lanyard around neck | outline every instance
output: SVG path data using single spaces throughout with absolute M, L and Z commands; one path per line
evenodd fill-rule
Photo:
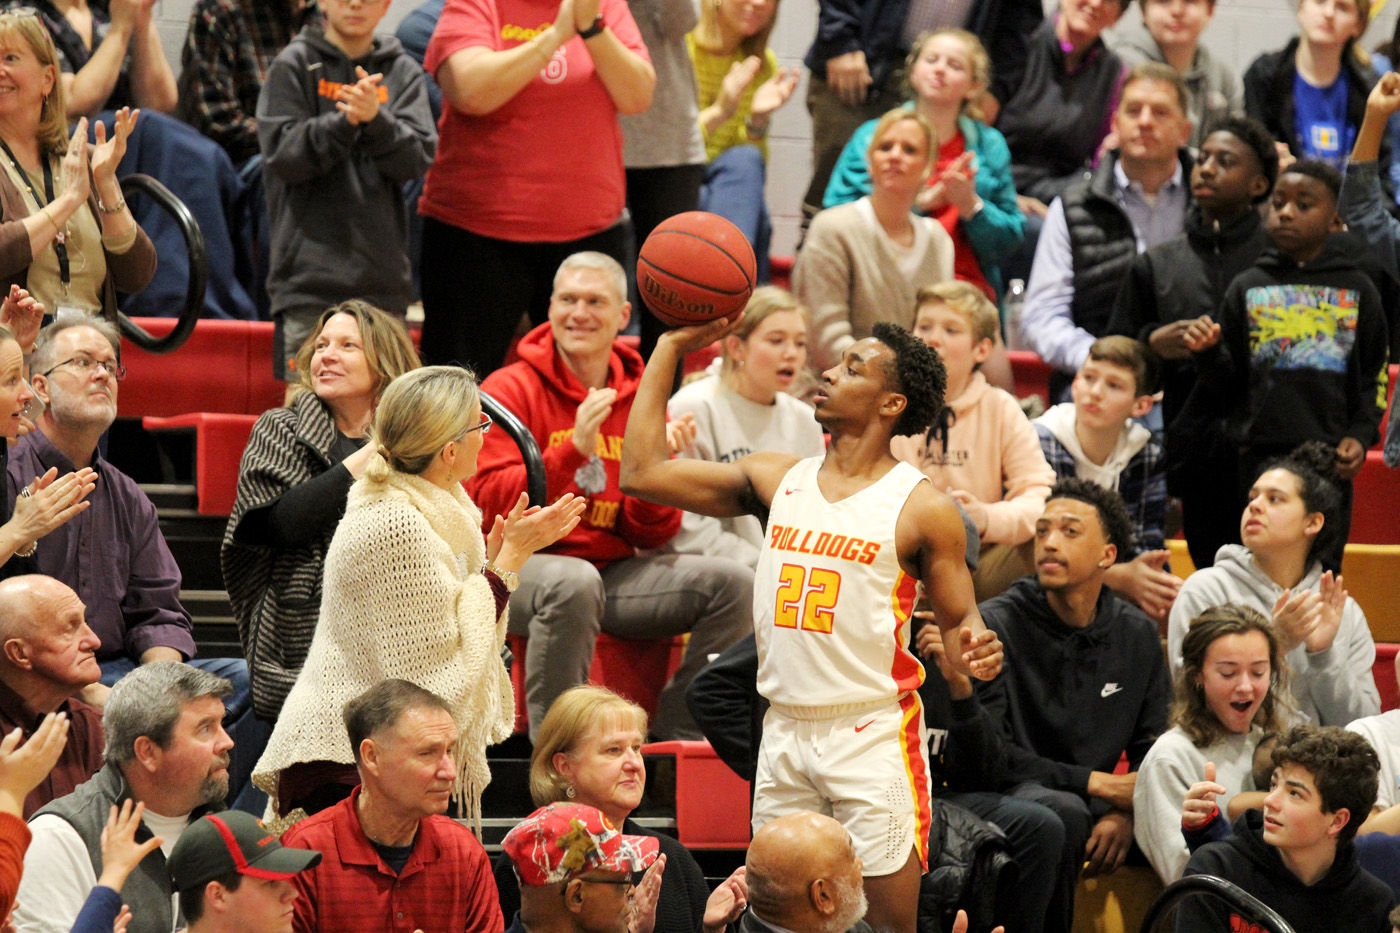
M 54 200 L 55 196 L 51 164 L 46 154 L 41 155 L 46 200 L 41 200 L 28 174 L 23 168 L 12 150 L 4 140 L 0 138 L 0 145 L 27 189 L 41 210 Z M 70 265 L 66 241 L 66 235 L 63 230 L 59 229 L 54 239 L 53 244 L 58 262 L 61 283 L 66 290 L 70 282 Z

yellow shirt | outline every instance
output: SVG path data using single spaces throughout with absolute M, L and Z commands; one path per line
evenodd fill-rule
M 757 145 L 766 160 L 768 153 L 766 136 L 750 138 L 746 126 L 751 111 L 752 99 L 757 88 L 774 76 L 778 67 L 777 55 L 770 49 L 766 49 L 758 74 L 744 91 L 734 114 L 705 137 L 707 157 L 710 161 L 731 147 L 749 144 Z M 730 55 L 719 55 L 700 48 L 693 32 L 685 36 L 697 79 L 699 108 L 703 110 L 714 103 L 720 91 L 724 78 L 735 63 L 743 61 L 747 56 L 741 49 Z

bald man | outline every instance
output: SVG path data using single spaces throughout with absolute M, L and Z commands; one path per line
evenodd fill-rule
M 49 801 L 67 794 L 101 768 L 104 738 L 99 711 L 75 698 L 81 689 L 99 681 L 101 673 L 94 653 L 101 642 L 85 622 L 85 607 L 74 591 L 54 578 L 40 575 L 23 575 L 0 581 L 0 733 L 6 734 L 19 727 L 26 742 L 49 712 L 67 712 L 71 724 L 67 744 L 53 770 L 26 798 L 23 810 L 24 818 Z
M 746 873 L 748 908 L 738 920 L 738 933 L 774 933 L 775 929 L 795 933 L 869 933 L 873 929 L 862 920 L 867 906 L 862 877 L 862 866 L 847 830 L 832 817 L 801 810 L 769 821 L 756 833 L 747 852 Z

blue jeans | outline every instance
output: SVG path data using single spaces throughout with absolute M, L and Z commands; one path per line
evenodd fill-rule
M 744 234 L 754 249 L 757 265 L 757 284 L 766 284 L 769 280 L 769 264 L 768 259 L 772 230 L 765 198 L 766 167 L 762 153 L 755 145 L 744 145 L 728 148 L 707 165 L 699 196 L 698 209 L 716 214 L 734 223 Z
M 224 700 L 226 713 L 223 727 L 235 744 L 230 753 L 229 776 L 230 807 L 262 816 L 268 798 L 249 781 L 253 768 L 266 746 L 271 734 L 271 727 L 257 718 L 252 711 L 250 681 L 246 661 L 240 658 L 196 658 L 187 662 L 192 666 L 228 680 L 234 689 Z M 132 659 L 124 656 L 100 662 L 102 684 L 110 687 L 138 666 Z
M 1015 895 L 996 905 L 1002 910 L 998 918 L 1010 933 L 1042 933 L 1046 926 L 1046 907 L 1054 894 L 1065 836 L 1064 825 L 1058 816 L 1046 806 L 1031 800 L 990 792 L 951 792 L 940 797 L 962 806 L 1002 829 L 1009 841 L 1012 856 L 1017 868 Z

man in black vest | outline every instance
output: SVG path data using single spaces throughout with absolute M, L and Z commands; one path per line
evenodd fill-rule
M 1052 402 L 1067 388 L 1095 339 L 1104 335 L 1117 293 L 1134 257 L 1145 249 L 1182 234 L 1192 158 L 1185 146 L 1192 128 L 1187 115 L 1188 91 L 1176 70 L 1160 63 L 1145 63 L 1132 68 L 1123 86 L 1107 149 L 1095 170 L 1074 182 L 1051 205 L 1036 250 L 1021 323 L 1024 338 L 1039 355 L 1057 370 L 1051 382 Z
M 221 809 L 228 789 L 228 754 L 234 744 L 223 730 L 224 698 L 232 688 L 227 680 L 177 661 L 158 661 L 138 667 L 113 687 L 103 712 L 106 765 L 90 780 L 40 809 L 29 823 L 32 835 L 13 919 L 20 933 L 68 933 L 102 870 L 102 833 L 111 807 L 130 800 L 146 805 L 135 839 L 139 842 L 160 836 L 164 846 L 148 853 L 131 873 L 120 893 L 133 912 L 128 933 L 167 933 L 177 927 L 172 904 L 173 891 L 165 856 L 188 825 L 212 809 Z

